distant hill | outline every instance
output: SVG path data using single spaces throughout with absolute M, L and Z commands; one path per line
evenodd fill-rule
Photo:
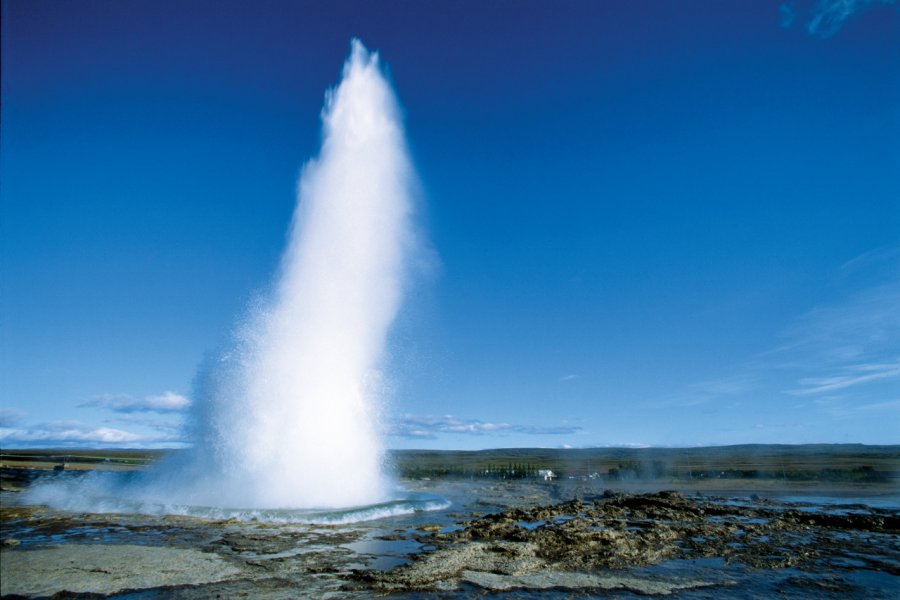
M 775 478 L 795 480 L 816 479 L 858 481 L 882 481 L 900 479 L 900 445 L 873 446 L 860 444 L 748 445 L 684 448 L 592 448 L 570 449 L 520 448 L 469 451 L 411 450 L 396 450 L 389 453 L 391 467 L 403 477 L 509 477 L 530 476 L 538 470 L 550 469 L 560 476 L 588 477 L 613 479 L 706 478 Z
M 574 449 L 514 448 L 469 451 L 447 450 L 394 450 L 387 452 L 387 468 L 401 477 L 502 478 L 538 477 L 538 471 L 552 470 L 557 477 L 602 478 L 607 480 L 646 479 L 691 480 L 696 479 L 743 479 L 760 478 L 799 481 L 900 482 L 900 445 L 826 444 L 785 445 L 749 444 L 741 445 L 685 448 L 587 448 Z M 0 449 L 0 466 L 7 468 L 50 469 L 64 465 L 66 469 L 119 468 L 141 468 L 176 450 L 110 449 Z

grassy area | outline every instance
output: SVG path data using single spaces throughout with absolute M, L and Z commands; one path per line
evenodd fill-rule
M 489 478 L 510 479 L 536 476 L 539 469 L 550 469 L 560 477 L 584 477 L 610 480 L 653 479 L 693 480 L 700 479 L 775 479 L 793 481 L 900 482 L 900 446 L 830 445 L 740 445 L 736 446 L 677 449 L 654 448 L 638 449 L 608 448 L 580 449 L 505 449 L 465 452 L 459 451 L 396 451 L 391 454 L 391 466 L 400 475 L 406 477 L 424 477 Z
M 610 481 L 635 480 L 678 480 L 683 481 L 719 479 L 741 480 L 826 481 L 853 483 L 900 483 L 900 446 L 873 446 L 852 444 L 824 445 L 745 445 L 693 448 L 644 448 L 538 449 L 534 448 L 469 451 L 395 450 L 388 454 L 388 466 L 398 476 L 412 478 L 482 478 L 511 479 L 539 477 L 538 470 L 549 469 L 558 477 L 592 478 Z M 96 469 L 126 470 L 141 468 L 159 459 L 172 450 L 114 450 L 31 449 L 27 450 L 0 450 L 0 468 L 53 469 L 62 466 L 67 470 Z
M 29 449 L 25 450 L 13 449 L 1 449 L 0 454 L 0 468 L 52 469 L 61 467 L 72 470 L 97 469 L 113 469 L 117 470 L 141 468 L 157 460 L 167 452 L 163 450 L 105 449 Z

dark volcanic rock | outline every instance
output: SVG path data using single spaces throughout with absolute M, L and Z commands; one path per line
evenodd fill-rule
M 676 491 L 637 495 L 610 493 L 589 502 L 576 500 L 554 505 L 513 509 L 470 519 L 453 532 L 432 534 L 426 541 L 436 550 L 421 554 L 410 563 L 386 572 L 367 571 L 355 573 L 356 580 L 381 589 L 452 589 L 462 581 L 494 589 L 509 589 L 544 574 L 540 583 L 557 587 L 576 587 L 573 581 L 590 582 L 587 586 L 630 589 L 642 593 L 666 593 L 596 578 L 613 570 L 654 564 L 671 559 L 721 558 L 727 562 L 772 569 L 794 567 L 826 572 L 835 558 L 852 559 L 872 570 L 896 574 L 900 558 L 900 546 L 896 537 L 898 517 L 894 511 L 875 510 L 861 505 L 807 511 L 798 506 L 768 501 L 751 502 L 720 499 L 686 498 Z

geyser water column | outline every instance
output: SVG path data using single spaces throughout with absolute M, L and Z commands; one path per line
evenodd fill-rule
M 401 304 L 409 259 L 415 245 L 411 221 L 413 176 L 396 99 L 379 66 L 378 55 L 367 51 L 360 41 L 354 40 L 339 86 L 326 94 L 321 155 L 304 166 L 290 236 L 271 299 L 255 310 L 241 329 L 234 350 L 216 364 L 198 386 L 195 442 L 193 480 L 187 501 L 219 506 L 273 508 L 332 508 L 364 505 L 384 500 L 388 491 L 382 471 L 383 450 L 378 427 L 379 366 L 384 358 L 387 334 Z

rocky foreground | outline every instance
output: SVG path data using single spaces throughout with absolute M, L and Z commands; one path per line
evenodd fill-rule
M 900 512 L 861 505 L 826 506 L 765 500 L 684 496 L 677 492 L 634 494 L 610 492 L 557 503 L 537 501 L 479 514 L 477 506 L 489 497 L 483 488 L 464 513 L 428 513 L 343 526 L 321 526 L 234 521 L 213 521 L 186 517 L 66 513 L 41 507 L 3 505 L 0 555 L 0 596 L 42 597 L 72 593 L 116 597 L 141 592 L 184 599 L 223 597 L 293 598 L 297 597 L 354 598 L 387 595 L 402 597 L 476 597 L 487 593 L 552 591 L 564 594 L 607 590 L 644 595 L 669 595 L 690 598 L 714 595 L 764 597 L 777 593 L 797 598 L 900 598 Z M 520 492 L 530 498 L 542 489 L 527 486 L 496 489 L 504 498 Z
M 626 569 L 677 559 L 719 558 L 757 568 L 776 569 L 795 567 L 810 572 L 831 573 L 836 565 L 852 565 L 856 568 L 900 576 L 900 517 L 895 511 L 879 510 L 860 505 L 826 511 L 760 500 L 745 503 L 686 498 L 677 492 L 636 495 L 608 493 L 594 501 L 575 501 L 526 509 L 516 508 L 462 522 L 460 528 L 419 538 L 436 550 L 418 555 L 410 563 L 388 571 L 355 571 L 358 583 L 387 591 L 456 589 L 463 582 L 494 590 L 518 588 L 619 588 L 646 594 L 666 594 L 676 590 L 713 584 L 702 580 L 665 581 L 628 576 Z

